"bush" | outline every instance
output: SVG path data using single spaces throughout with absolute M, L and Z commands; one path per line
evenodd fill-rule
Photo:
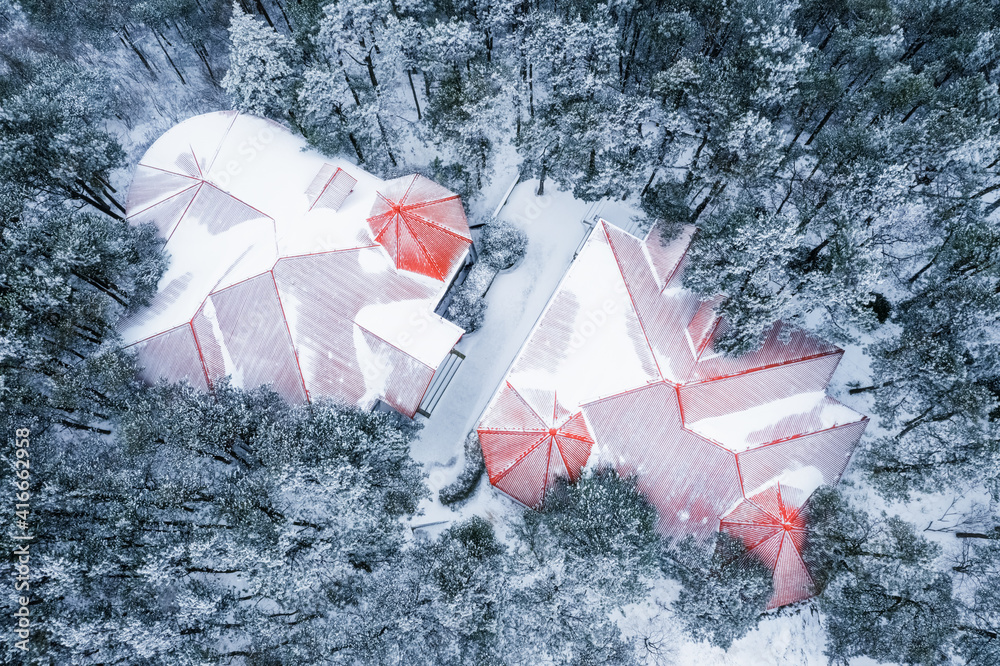
M 479 262 L 473 266 L 463 282 L 456 290 L 446 313 L 447 318 L 467 331 L 472 332 L 478 329 L 483 322 L 487 305 L 484 296 L 498 270 L 484 262 Z
M 486 303 L 485 299 L 479 295 L 466 290 L 463 283 L 455 293 L 446 313 L 448 319 L 469 333 L 473 332 L 481 327 L 485 317 Z
M 505 221 L 493 220 L 484 225 L 480 239 L 480 261 L 488 264 L 498 270 L 503 270 L 511 267 L 525 255 L 528 239 L 524 231 Z
M 496 275 L 499 270 L 483 261 L 481 261 L 473 266 L 460 287 L 460 289 L 470 294 L 478 296 L 484 296 Z
M 465 460 L 464 468 L 457 480 L 441 489 L 438 497 L 443 505 L 451 505 L 462 503 L 470 497 L 476 488 L 485 470 L 485 464 L 479 440 L 476 431 L 471 431 L 464 444 Z
M 460 286 L 456 289 L 446 313 L 447 318 L 470 333 L 476 330 L 482 325 L 485 316 L 486 304 L 484 296 L 498 271 L 512 266 L 524 255 L 527 244 L 527 237 L 525 233 L 509 223 L 495 220 L 485 225 L 480 241 L 481 250 L 480 259 L 472 268 Z

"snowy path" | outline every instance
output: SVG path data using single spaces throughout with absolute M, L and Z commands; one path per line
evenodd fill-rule
M 526 255 L 519 264 L 497 276 L 486 296 L 488 307 L 484 324 L 480 330 L 467 336 L 456 346 L 466 357 L 429 419 L 419 418 L 424 427 L 411 449 L 411 455 L 425 466 L 432 498 L 422 503 L 423 514 L 412 521 L 415 526 L 457 519 L 456 513 L 437 502 L 437 490 L 456 479 L 464 464 L 463 443 L 468 433 L 473 430 L 486 406 L 574 258 L 574 254 L 590 230 L 583 222 L 597 214 L 627 229 L 635 211 L 618 202 L 591 204 L 575 199 L 571 194 L 551 190 L 542 197 L 536 197 L 537 179 L 516 185 L 499 217 L 524 230 L 530 238 Z M 458 512 L 462 516 L 477 514 L 491 519 L 495 513 L 513 509 L 516 505 L 500 493 L 494 493 L 485 481 L 477 495 Z M 447 526 L 443 523 L 430 531 L 435 532 Z
M 454 459 L 458 464 L 466 434 L 472 430 L 510 363 L 522 345 L 572 260 L 574 252 L 589 229 L 581 222 L 590 205 L 564 193 L 555 192 L 539 197 L 533 195 L 538 181 L 528 181 L 517 184 L 499 218 L 512 222 L 528 234 L 529 242 L 525 258 L 516 266 L 498 275 L 487 294 L 488 309 L 482 329 L 464 337 L 456 348 L 467 356 L 429 419 L 419 418 L 425 427 L 411 450 L 414 458 L 431 468 L 447 465 Z

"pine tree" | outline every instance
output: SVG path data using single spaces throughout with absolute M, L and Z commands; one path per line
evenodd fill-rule
M 90 356 L 113 345 L 115 323 L 124 312 L 142 306 L 149 299 L 166 264 L 153 226 L 133 227 L 97 214 L 30 208 L 2 221 L 0 247 L 0 302 L 6 315 L 0 323 L 0 339 L 4 340 L 0 354 L 0 401 L 5 411 L 40 415 L 72 428 L 89 428 L 89 420 L 104 411 L 94 405 L 94 390 L 85 386 Z
M 190 663 L 228 658 L 284 655 L 287 659 L 311 662 L 330 654 L 348 627 L 365 580 L 400 558 L 405 541 L 400 518 L 411 514 L 426 493 L 419 468 L 407 454 L 414 429 L 390 413 L 369 413 L 322 403 L 293 408 L 265 388 L 243 392 L 220 382 L 209 395 L 185 385 L 139 386 L 131 375 L 116 387 L 112 371 L 107 376 L 109 437 L 94 435 L 76 447 L 55 436 L 35 441 L 39 477 L 47 480 L 34 502 L 41 547 L 33 561 L 45 575 L 36 583 L 47 625 L 39 632 L 47 654 L 62 662 L 86 652 L 98 660 Z
M 395 17 L 390 3 L 385 0 L 352 0 L 326 6 L 314 42 L 318 52 L 304 74 L 305 84 L 299 98 L 305 116 L 315 119 L 305 134 L 322 146 L 331 144 L 328 134 L 347 135 L 361 161 L 382 168 L 398 167 L 395 145 L 399 131 L 393 115 L 397 100 L 393 84 L 401 69 L 402 55 L 401 43 L 407 33 L 407 26 Z M 340 121 L 335 130 L 324 126 L 321 120 L 327 107 L 332 104 L 334 109 L 333 117 Z
M 699 228 L 689 252 L 690 264 L 684 275 L 684 285 L 698 293 L 708 296 L 720 294 L 727 298 L 717 310 L 728 322 L 727 333 L 716 343 L 718 349 L 733 353 L 746 352 L 758 346 L 763 336 L 776 320 L 794 321 L 794 311 L 785 268 L 795 248 L 796 242 L 794 221 L 784 215 L 769 212 L 766 207 L 750 198 L 721 206 L 712 213 Z
M 44 198 L 51 204 L 69 200 L 90 205 L 113 218 L 122 219 L 124 208 L 113 195 L 109 181 L 111 171 L 121 166 L 124 154 L 117 141 L 105 128 L 106 119 L 116 112 L 115 83 L 105 74 L 62 63 L 46 56 L 27 56 L 12 68 L 13 74 L 2 81 L 3 99 L 0 103 L 0 183 L 9 196 L 24 199 Z
M 655 530 L 656 514 L 636 488 L 633 480 L 619 478 L 612 469 L 586 476 L 573 485 L 559 484 L 547 495 L 542 512 L 526 511 L 517 530 L 519 541 L 514 565 L 515 581 L 511 586 L 512 600 L 505 623 L 505 645 L 520 647 L 510 658 L 515 665 L 547 662 L 629 664 L 633 654 L 612 617 L 625 606 L 642 598 L 647 592 L 648 579 L 656 570 L 662 543 Z
M 771 572 L 764 563 L 746 552 L 742 542 L 720 532 L 713 547 L 698 543 L 691 537 L 682 540 L 666 553 L 663 560 L 664 571 L 678 581 L 683 588 L 674 606 L 678 617 L 692 637 L 728 649 L 733 642 L 757 627 L 772 592 Z
M 913 526 L 897 517 L 870 516 L 864 510 L 853 507 L 835 488 L 822 488 L 810 499 L 810 532 L 804 556 L 821 590 L 819 604 L 827 619 L 827 653 L 831 660 L 845 663 L 854 656 L 867 656 L 873 659 L 908 664 L 942 663 L 955 637 L 957 606 L 952 594 L 952 581 L 946 573 L 935 570 L 933 564 L 941 549 L 916 533 Z
M 234 2 L 229 30 L 230 40 L 230 67 L 222 82 L 222 86 L 238 110 L 260 116 L 280 119 L 285 117 L 292 106 L 294 81 L 293 56 L 293 46 L 290 39 L 243 12 L 238 3 Z

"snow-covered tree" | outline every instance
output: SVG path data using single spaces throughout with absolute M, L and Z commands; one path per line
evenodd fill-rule
M 507 645 L 520 647 L 511 663 L 577 663 L 588 660 L 597 663 L 628 663 L 632 655 L 612 615 L 647 594 L 648 578 L 656 572 L 662 545 L 655 528 L 656 511 L 639 493 L 633 480 L 620 478 L 612 469 L 586 476 L 573 485 L 559 483 L 546 497 L 542 511 L 526 511 L 517 530 L 519 538 L 514 566 L 516 578 L 511 584 L 511 618 L 504 623 Z
M 748 351 L 757 346 L 768 329 L 779 319 L 792 320 L 792 312 L 787 308 L 792 295 L 789 291 L 785 267 L 797 242 L 794 223 L 788 216 L 769 212 L 766 207 L 753 200 L 746 199 L 719 207 L 701 224 L 689 250 L 690 263 L 684 274 L 684 285 L 706 298 L 720 294 L 726 297 L 717 310 L 728 322 L 727 332 L 716 344 L 720 350 L 735 353 Z
M 106 349 L 114 338 L 113 326 L 127 309 L 141 307 L 153 293 L 165 264 L 153 226 L 132 227 L 102 215 L 56 209 L 49 211 L 32 207 L 0 222 L 0 305 L 6 315 L 0 321 L 0 402 L 7 413 L 37 412 L 70 427 L 86 427 L 95 414 L 89 406 L 95 396 L 80 377 L 90 376 L 87 363 L 91 355 Z
M 681 584 L 682 588 L 675 606 L 677 617 L 692 637 L 728 649 L 733 642 L 757 627 L 772 592 L 772 574 L 766 565 L 753 556 L 748 555 L 742 542 L 721 532 L 714 545 L 701 544 L 689 537 L 677 543 L 665 553 L 663 560 L 664 570 Z
M 652 138 L 643 131 L 642 120 L 649 107 L 643 98 L 621 94 L 617 86 L 615 57 L 606 46 L 615 42 L 612 22 L 605 12 L 606 6 L 599 6 L 588 20 L 547 11 L 534 13 L 524 24 L 522 75 L 529 79 L 527 110 L 519 145 L 525 163 L 540 180 L 539 193 L 543 193 L 546 179 L 551 176 L 563 187 L 589 201 L 608 196 L 625 197 L 642 180 L 641 159 Z
M 911 664 L 943 663 L 954 638 L 957 607 L 952 595 L 952 582 L 947 574 L 934 568 L 933 563 L 940 551 L 939 547 L 917 534 L 913 526 L 897 517 L 873 516 L 851 505 L 835 488 L 822 488 L 810 499 L 810 531 L 804 555 L 822 592 L 818 604 L 825 615 L 828 638 L 826 653 L 833 661 L 845 661 L 856 656 L 867 656 L 875 660 Z
M 294 81 L 293 45 L 290 39 L 262 22 L 248 15 L 234 2 L 229 30 L 230 40 L 230 67 L 222 82 L 222 86 L 238 110 L 256 115 L 278 119 L 286 117 L 292 106 Z
M 480 63 L 464 71 L 458 68 L 445 70 L 439 77 L 437 88 L 426 110 L 427 124 L 436 143 L 453 151 L 454 157 L 474 178 L 466 190 L 471 194 L 479 191 L 490 173 L 495 151 L 512 133 L 510 109 L 506 101 L 509 94 L 507 81 L 493 68 Z
M 68 199 L 90 205 L 110 216 L 120 220 L 125 210 L 114 196 L 109 181 L 111 171 L 122 165 L 124 154 L 118 142 L 106 127 L 106 119 L 116 112 L 115 84 L 107 74 L 41 56 L 29 56 L 19 61 L 2 83 L 4 96 L 0 100 L 0 187 L 13 196 L 24 198 L 43 197 L 52 203 Z
M 329 134 L 336 136 L 348 135 L 360 160 L 376 166 L 396 167 L 398 129 L 394 114 L 399 100 L 394 83 L 401 70 L 403 59 L 402 41 L 407 34 L 407 25 L 396 18 L 388 0 L 350 0 L 327 5 L 313 40 L 317 53 L 304 73 L 304 85 L 298 96 L 303 115 L 313 119 L 306 134 L 321 146 L 330 144 Z M 322 122 L 323 117 L 339 122 L 331 128 Z
M 103 661 L 142 659 L 151 662 L 193 663 L 256 654 L 279 654 L 303 664 L 323 658 L 350 625 L 351 611 L 366 578 L 398 559 L 405 540 L 400 517 L 410 515 L 425 494 L 420 471 L 407 452 L 414 428 L 388 413 L 364 412 L 323 403 L 293 408 L 267 389 L 239 391 L 221 382 L 209 395 L 185 385 L 142 387 L 129 377 L 104 404 L 113 435 L 93 438 L 69 453 L 58 453 L 66 445 L 58 437 L 37 440 L 38 475 L 48 480 L 33 504 L 42 547 L 33 563 L 52 575 L 37 582 L 46 624 L 40 633 L 47 653 L 63 662 L 85 651 Z

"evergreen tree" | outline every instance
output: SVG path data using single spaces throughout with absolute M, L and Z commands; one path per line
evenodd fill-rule
M 949 576 L 932 566 L 941 549 L 915 533 L 913 526 L 897 517 L 871 516 L 861 509 L 855 508 L 834 488 L 822 488 L 810 499 L 810 531 L 804 557 L 821 591 L 820 608 L 827 617 L 827 653 L 834 662 L 845 663 L 854 656 L 867 656 L 876 660 L 910 664 L 942 663 L 955 637 L 957 605 L 952 595 L 952 582 Z
M 117 386 L 108 374 L 110 438 L 96 435 L 71 448 L 61 437 L 40 438 L 32 443 L 36 477 L 47 480 L 33 501 L 39 548 L 31 558 L 41 575 L 35 592 L 47 623 L 38 633 L 39 648 L 60 662 L 86 655 L 92 660 L 140 663 L 190 663 L 242 657 L 258 661 L 271 654 L 300 663 L 328 659 L 349 626 L 368 579 L 400 558 L 405 540 L 400 518 L 411 514 L 426 492 L 419 469 L 407 453 L 414 430 L 394 415 L 341 408 L 323 403 L 291 408 L 270 390 L 238 391 L 221 382 L 209 395 L 184 385 L 143 387 L 130 378 Z
M 726 332 L 716 345 L 721 350 L 736 353 L 746 352 L 759 346 L 763 336 L 777 319 L 794 322 L 795 315 L 785 267 L 795 248 L 795 224 L 786 215 L 769 212 L 766 207 L 755 201 L 747 199 L 717 208 L 699 228 L 689 253 L 690 263 L 684 274 L 684 285 L 699 293 L 709 295 L 720 294 L 727 297 L 717 309 L 727 322 Z
M 238 110 L 260 116 L 281 119 L 291 110 L 293 97 L 294 71 L 292 65 L 292 43 L 288 38 L 243 12 L 238 3 L 234 2 L 230 29 L 230 67 L 221 84 Z
M 520 648 L 508 657 L 511 664 L 558 663 L 629 664 L 633 654 L 612 617 L 626 605 L 642 598 L 648 590 L 648 577 L 655 573 L 662 543 L 655 529 L 655 509 L 640 495 L 633 480 L 619 478 L 612 469 L 583 477 L 575 485 L 559 484 L 546 496 L 543 511 L 526 511 L 518 528 L 519 541 L 514 567 L 515 577 L 510 590 L 513 602 L 508 611 L 514 615 L 503 624 L 508 633 L 503 644 Z
M 728 649 L 732 643 L 757 627 L 772 592 L 771 572 L 766 565 L 747 553 L 741 541 L 720 532 L 713 548 L 698 543 L 691 537 L 682 540 L 666 553 L 663 560 L 664 570 L 681 584 L 682 588 L 675 607 L 679 619 L 694 638 Z
M 30 55 L 12 63 L 11 74 L 0 81 L 2 96 L 0 103 L 0 182 L 10 197 L 26 199 L 43 198 L 54 204 L 67 199 L 90 205 L 113 218 L 121 219 L 125 209 L 114 196 L 109 180 L 111 171 L 122 165 L 123 153 L 117 141 L 105 128 L 106 119 L 116 112 L 115 84 L 107 74 L 60 62 L 48 57 Z
M 0 403 L 8 413 L 35 413 L 73 428 L 87 428 L 89 420 L 103 411 L 91 406 L 96 388 L 87 386 L 87 363 L 93 354 L 113 344 L 115 323 L 126 310 L 141 307 L 152 295 L 166 263 L 160 252 L 161 245 L 152 226 L 133 227 L 100 215 L 30 207 L 0 221 L 0 302 L 6 315 L 0 323 L 0 339 L 4 340 L 0 354 Z

